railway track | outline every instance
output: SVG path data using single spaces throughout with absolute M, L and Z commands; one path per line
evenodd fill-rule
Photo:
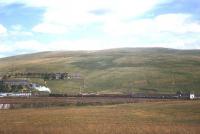
M 0 105 L 5 105 L 9 108 L 6 109 L 25 108 L 33 108 L 48 107 L 65 106 L 76 105 L 80 106 L 85 105 L 105 105 L 114 104 L 133 103 L 137 103 L 152 102 L 171 101 L 177 101 L 180 99 L 157 99 L 139 98 L 122 97 L 118 97 L 114 96 L 116 97 L 28 97 L 30 98 L 22 97 L 14 97 L 6 98 L 8 97 L 2 98 L 0 98 Z

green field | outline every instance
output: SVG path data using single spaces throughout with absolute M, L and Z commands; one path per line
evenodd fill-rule
M 200 101 L 196 100 L 197 101 L 171 101 L 149 102 L 142 103 L 124 104 L 117 105 L 97 106 L 75 106 L 58 108 L 25 109 L 0 110 L 0 125 L 1 123 L 0 132 L 2 134 L 199 134 L 200 130 Z
M 64 72 L 77 73 L 81 74 L 84 79 L 84 89 L 83 86 L 83 81 L 79 80 L 67 81 L 47 81 L 48 85 L 54 93 L 79 93 L 81 88 L 81 92 L 116 93 L 147 92 L 165 92 L 170 93 L 178 91 L 192 91 L 200 93 L 200 50 L 178 50 L 162 48 L 125 48 L 121 49 L 116 49 L 97 51 L 70 51 L 44 52 L 33 54 L 23 55 L 5 58 L 0 59 L 0 73 L 13 72 Z M 36 79 L 32 81 L 44 84 L 43 80 Z

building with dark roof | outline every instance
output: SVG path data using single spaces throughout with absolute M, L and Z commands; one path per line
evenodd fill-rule
M 12 85 L 19 86 L 19 85 L 24 86 L 29 85 L 29 82 L 26 80 L 2 80 L 1 79 L 0 84 L 5 85 L 7 85 L 14 86 Z

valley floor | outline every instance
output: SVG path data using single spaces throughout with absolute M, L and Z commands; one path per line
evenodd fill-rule
M 44 108 L 17 109 L 5 110 L 0 110 L 0 133 L 3 134 L 67 134 L 198 134 L 200 131 L 200 100 L 179 100 L 175 101 L 171 101 L 166 101 L 146 102 L 127 104 L 110 105 L 100 106 L 68 106 L 64 107 Z

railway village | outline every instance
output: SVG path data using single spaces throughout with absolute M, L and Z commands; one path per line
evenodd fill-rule
M 168 94 L 148 93 L 139 93 L 123 94 L 117 95 L 113 94 L 108 94 L 88 93 L 80 93 L 76 95 L 58 94 L 51 93 L 51 91 L 46 84 L 47 79 L 48 80 L 65 80 L 78 79 L 82 79 L 80 74 L 76 74 L 62 73 L 58 72 L 60 73 L 16 73 L 12 74 L 12 73 L 4 75 L 0 77 L 0 85 L 1 91 L 5 91 L 3 90 L 6 89 L 6 91 L 11 91 L 9 92 L 0 92 L 0 97 L 22 97 L 41 96 L 89 96 L 87 97 L 94 96 L 120 96 L 136 98 L 148 98 L 167 99 L 196 99 L 200 97 L 196 96 L 195 95 L 195 94 L 191 92 L 183 93 L 179 91 L 175 94 Z M 29 79 L 30 78 L 39 78 L 44 80 L 44 84 L 40 85 L 36 83 L 32 83 Z

